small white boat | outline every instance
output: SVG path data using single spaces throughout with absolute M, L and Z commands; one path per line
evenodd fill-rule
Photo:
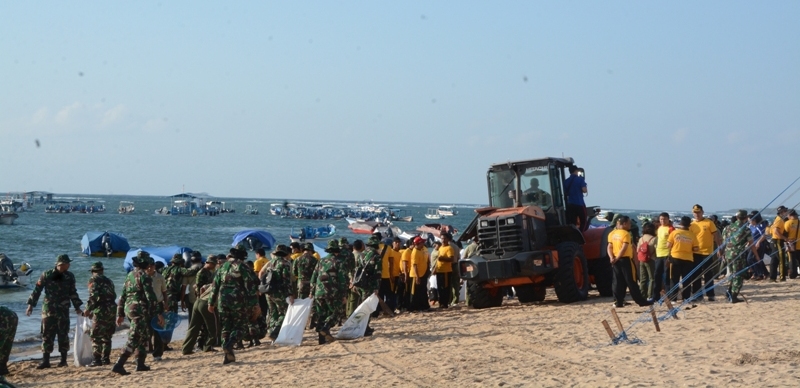
M 12 225 L 15 220 L 20 216 L 15 212 L 15 208 L 10 205 L 3 204 L 0 208 L 0 225 Z
M 27 263 L 23 263 L 18 267 L 13 269 L 14 276 L 8 273 L 8 268 L 0 268 L 0 289 L 7 289 L 26 288 L 31 282 L 31 275 L 34 269 Z M 11 260 L 6 257 L 5 260 Z M 11 264 L 12 268 L 13 264 Z
M 258 215 L 259 213 L 258 208 L 252 205 L 246 205 L 246 207 L 244 211 L 244 214 L 254 215 Z
M 437 209 L 433 208 L 429 208 L 425 214 L 425 218 L 435 220 L 444 218 L 444 216 L 439 213 Z
M 120 201 L 120 203 L 118 209 L 118 213 L 121 214 L 130 214 L 134 213 L 135 209 L 134 203 L 130 201 Z
M 637 218 L 641 223 L 650 222 L 653 220 L 653 216 L 652 213 L 640 213 L 637 217 Z
M 326 240 L 332 238 L 336 233 L 336 228 L 334 224 L 330 224 L 320 227 L 316 227 L 308 226 L 297 229 L 297 232 L 293 226 L 290 231 L 290 240 L 293 242 L 310 242 L 318 240 Z
M 437 210 L 438 214 L 444 217 L 449 217 L 457 215 L 458 213 L 454 205 L 440 205 Z

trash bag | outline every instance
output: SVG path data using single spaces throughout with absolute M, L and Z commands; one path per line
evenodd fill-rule
M 78 315 L 77 320 L 73 344 L 73 351 L 74 365 L 79 367 L 82 366 L 88 366 L 93 361 L 92 350 L 92 341 L 90 336 L 93 325 L 93 321 L 89 318 Z
M 295 299 L 293 304 L 289 305 L 279 333 L 277 338 L 273 343 L 277 345 L 300 346 L 302 341 L 304 332 L 311 310 L 313 299 Z
M 162 328 L 159 324 L 158 320 L 158 316 L 154 317 L 151 321 L 151 325 L 154 330 L 161 338 L 165 345 L 171 341 L 174 329 L 180 324 L 181 318 L 177 313 L 172 312 L 168 312 L 163 315 L 165 324 Z
M 364 336 L 369 320 L 370 315 L 376 310 L 379 303 L 378 296 L 373 294 L 360 304 L 352 314 L 342 326 L 334 338 L 341 339 L 356 339 Z

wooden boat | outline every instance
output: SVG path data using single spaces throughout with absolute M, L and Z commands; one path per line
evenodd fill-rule
M 90 231 L 83 236 L 81 242 L 81 249 L 82 253 L 88 256 L 99 257 L 125 257 L 130 249 L 128 241 L 121 233 L 111 232 Z
M 438 209 L 433 208 L 429 208 L 425 214 L 425 218 L 428 219 L 436 220 L 444 218 L 445 217 L 438 213 Z
M 449 217 L 457 215 L 458 213 L 454 205 L 440 205 L 437 210 L 438 214 L 444 217 Z
M 26 288 L 31 282 L 31 276 L 33 269 L 29 263 L 23 263 L 17 267 L 14 266 L 10 259 L 4 254 L 0 252 L 0 289 L 9 289 Z
M 296 230 L 293 226 L 290 232 L 290 240 L 293 242 L 310 242 L 318 240 L 326 240 L 332 238 L 336 233 L 336 227 L 332 224 L 328 224 L 328 225 L 320 227 L 305 226 Z
M 360 221 L 356 219 L 346 218 L 348 223 L 348 227 L 353 233 L 360 234 L 371 234 L 375 227 L 382 224 L 376 221 Z
M 133 214 L 135 210 L 135 207 L 133 202 L 129 201 L 120 201 L 120 203 L 118 209 L 118 213 L 121 214 Z

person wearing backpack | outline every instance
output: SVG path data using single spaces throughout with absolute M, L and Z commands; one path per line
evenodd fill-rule
M 639 287 L 643 297 L 648 300 L 653 300 L 656 296 L 654 292 L 655 275 L 654 277 L 655 263 L 654 259 L 656 243 L 657 239 L 655 235 L 655 226 L 650 222 L 646 222 L 642 227 L 642 232 L 643 236 L 639 239 L 639 244 L 637 248 L 637 257 L 639 264 L 639 270 L 640 276 L 639 283 Z

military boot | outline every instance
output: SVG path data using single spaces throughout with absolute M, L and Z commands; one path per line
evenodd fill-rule
M 318 332 L 318 341 L 319 345 L 327 344 L 326 343 L 325 335 L 321 332 Z
M 104 352 L 102 360 L 102 364 L 105 365 L 110 365 L 110 356 L 111 350 L 109 349 L 105 350 L 104 351 Z
M 9 370 L 7 369 L 7 365 L 4 365 L 0 366 L 0 376 L 4 376 L 9 374 Z
M 235 357 L 233 349 L 230 347 L 223 349 L 224 353 L 223 365 L 224 365 L 235 362 Z
M 43 369 L 50 368 L 51 366 L 49 360 L 50 362 L 50 354 L 48 353 L 43 353 L 43 357 L 42 362 L 35 368 L 38 369 Z
M 112 369 L 112 372 L 117 373 L 121 375 L 127 375 L 131 374 L 124 369 L 124 365 L 132 353 L 126 349 L 120 356 L 118 360 Z
M 138 372 L 139 371 L 150 371 L 151 369 L 149 366 L 145 365 L 145 361 L 147 354 L 148 353 L 139 353 L 137 356 L 137 366 L 135 370 Z
M 103 365 L 102 358 L 101 354 L 97 353 L 93 353 L 93 359 L 90 365 L 88 366 L 93 367 L 101 366 Z
M 731 293 L 731 303 L 739 303 L 744 301 L 738 297 L 738 292 L 734 293 Z
M 330 333 L 330 329 L 326 326 L 320 330 L 320 332 L 324 337 L 326 343 L 331 343 L 335 341 L 336 340 Z
M 67 361 L 67 352 L 62 352 L 59 364 L 57 364 L 57 367 L 64 367 L 68 366 Z

